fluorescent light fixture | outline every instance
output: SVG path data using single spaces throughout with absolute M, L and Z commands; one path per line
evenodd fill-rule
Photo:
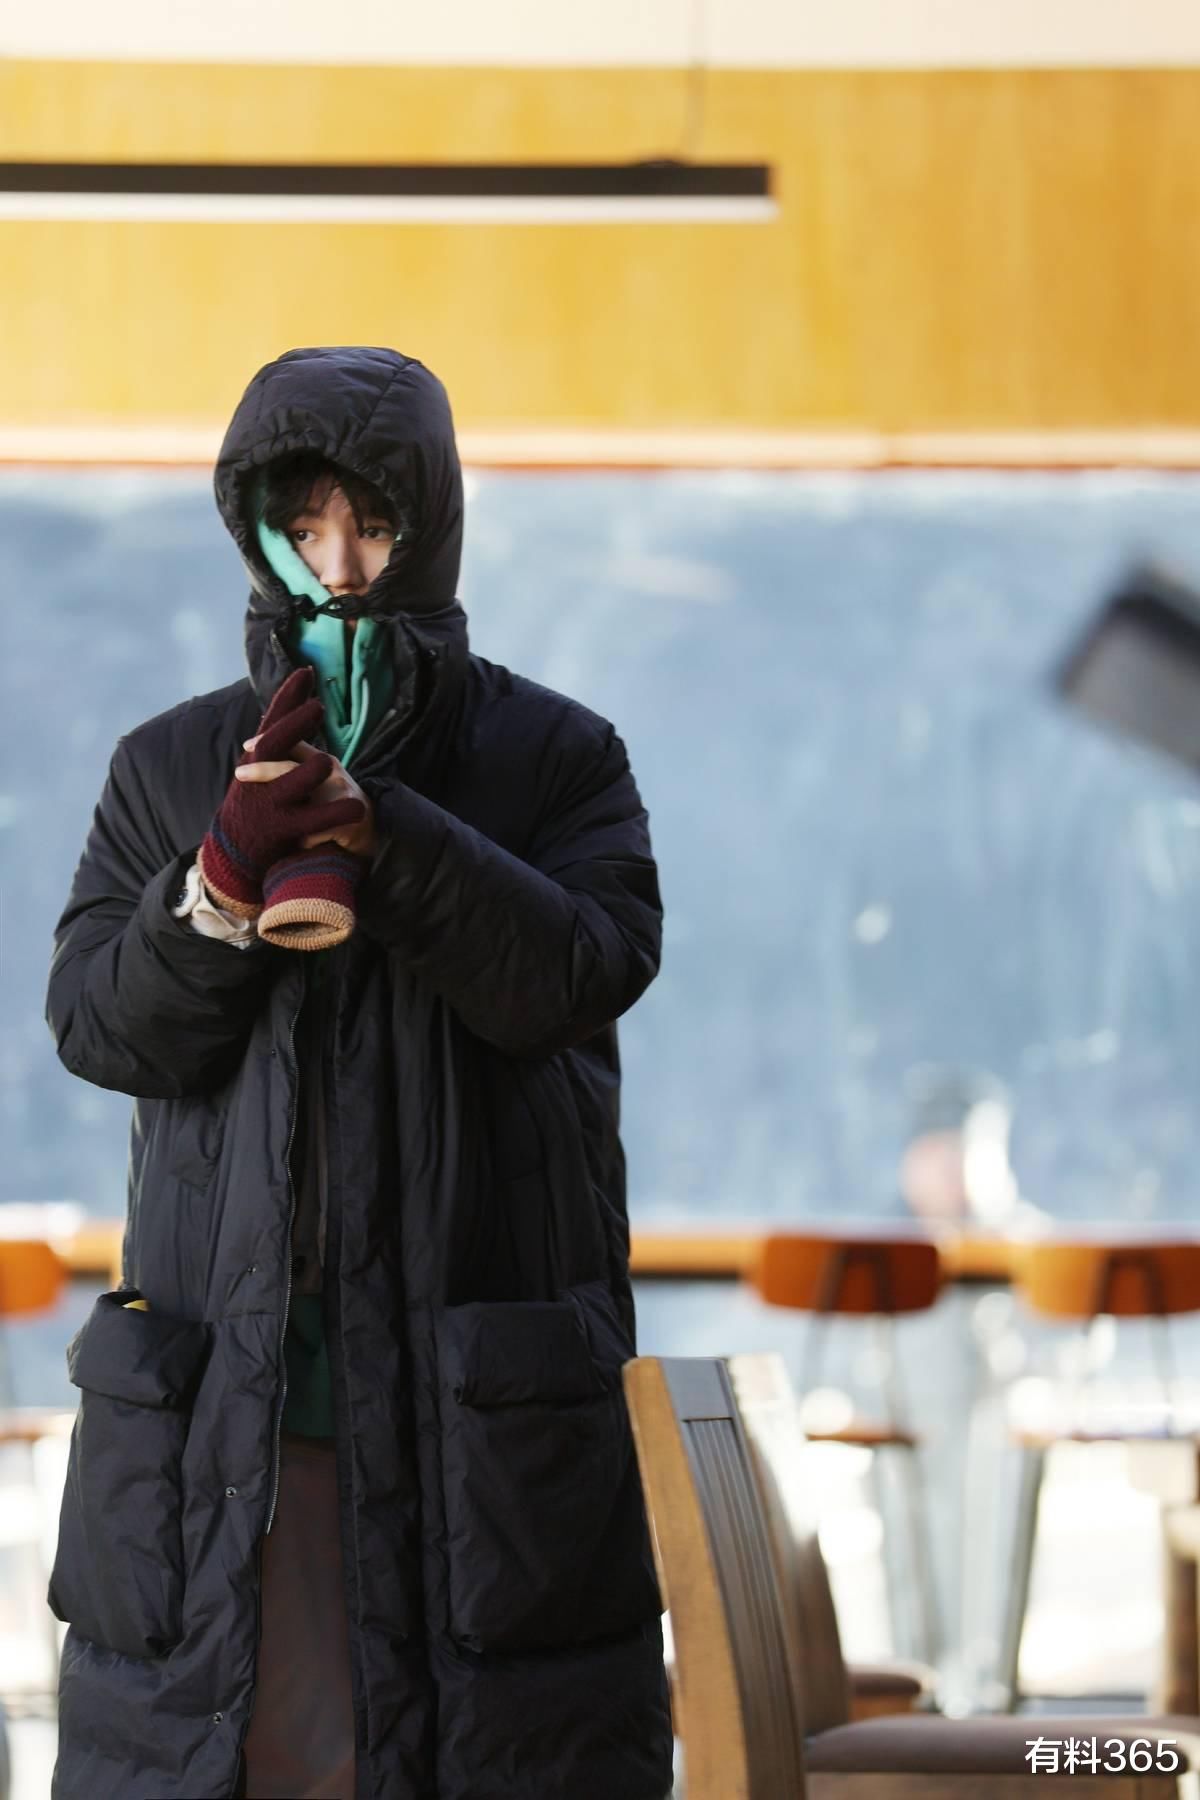
M 279 223 L 310 222 L 361 224 L 588 224 L 653 222 L 758 223 L 777 215 L 766 164 L 704 164 L 663 160 L 628 164 L 364 164 L 0 163 L 0 219 Z
M 499 225 L 624 224 L 657 222 L 746 224 L 766 222 L 777 216 L 774 202 L 689 199 L 471 199 L 465 197 L 394 199 L 283 196 L 273 197 L 209 195 L 84 195 L 68 192 L 28 195 L 0 190 L 0 220 L 214 223 L 445 224 Z

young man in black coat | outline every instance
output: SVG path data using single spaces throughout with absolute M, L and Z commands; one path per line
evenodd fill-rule
M 456 593 L 462 529 L 461 479 L 446 395 L 423 365 L 385 349 L 295 350 L 258 373 L 233 418 L 216 470 L 217 502 L 250 573 L 246 679 L 154 718 L 119 742 L 56 940 L 47 1011 L 63 1063 L 82 1078 L 135 1096 L 123 1287 L 100 1300 L 69 1351 L 81 1398 L 50 1595 L 69 1629 L 62 1664 L 58 1800 L 161 1800 L 312 1795 L 351 1800 L 660 1800 L 670 1787 L 670 1738 L 657 1594 L 619 1373 L 634 1348 L 614 1023 L 657 973 L 662 916 L 644 809 L 613 727 L 575 703 L 471 655 Z

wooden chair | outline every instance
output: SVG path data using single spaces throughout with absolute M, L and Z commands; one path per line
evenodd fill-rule
M 879 1384 L 880 1416 L 857 1415 L 837 1427 L 823 1428 L 819 1422 L 805 1423 L 809 1440 L 898 1453 L 904 1485 L 910 1555 L 919 1607 L 921 1656 L 936 1663 L 942 1640 L 929 1515 L 922 1470 L 920 1441 L 912 1430 L 896 1352 L 895 1324 L 902 1315 L 929 1310 L 937 1301 L 942 1287 L 942 1264 L 937 1244 L 919 1236 L 888 1236 L 865 1230 L 858 1232 L 792 1232 L 764 1236 L 750 1280 L 761 1297 L 770 1304 L 810 1313 L 811 1322 L 800 1379 L 800 1394 L 807 1395 L 818 1385 L 831 1322 L 836 1318 L 868 1318 L 875 1323 L 881 1350 Z
M 1191 1769 L 1200 1769 L 1200 1735 L 1189 1735 L 1197 1720 L 1088 1718 L 1027 1720 L 1005 1717 L 956 1722 L 919 1715 L 869 1720 L 806 1733 L 801 1614 L 786 1604 L 777 1529 L 784 1510 L 765 1459 L 755 1461 L 727 1366 L 719 1360 L 640 1358 L 626 1365 L 624 1378 L 664 1596 L 670 1610 L 678 1666 L 677 1723 L 684 1744 L 688 1800 L 1063 1800 L 1062 1773 L 1031 1773 L 1027 1746 L 1037 1736 L 1047 1743 L 1100 1738 L 1104 1745 L 1149 1743 L 1156 1755 L 1178 1754 L 1178 1773 L 1073 1775 L 1068 1792 L 1077 1800 L 1182 1800 L 1195 1789 Z
M 814 1523 L 806 1507 L 808 1480 L 804 1459 L 805 1444 L 794 1393 L 783 1357 L 774 1352 L 731 1357 L 727 1362 L 754 1453 L 765 1457 L 774 1473 L 782 1510 L 771 1521 L 781 1557 L 785 1605 L 793 1609 L 804 1628 L 795 1632 L 810 1729 L 822 1729 L 857 1719 L 884 1716 L 932 1707 L 936 1673 L 926 1665 L 896 1661 L 877 1664 L 845 1663 L 833 1594 Z M 677 1687 L 673 1656 L 669 1654 L 668 1664 L 673 1696 Z
M 1169 1321 L 1175 1315 L 1200 1310 L 1200 1241 L 1120 1238 L 1037 1240 L 1020 1247 L 1013 1259 L 1013 1285 L 1029 1310 L 1052 1321 L 1076 1323 L 1082 1336 L 1100 1316 L 1146 1320 L 1151 1328 L 1157 1373 L 1154 1401 L 1139 1407 L 1120 1403 L 1112 1392 L 1088 1380 L 1056 1383 L 1050 1410 L 1033 1419 L 1014 1415 L 1010 1429 L 1021 1454 L 1021 1481 L 999 1671 L 1011 1709 L 1020 1698 L 1019 1663 L 1036 1547 L 1039 1506 L 1049 1451 L 1061 1443 L 1125 1443 L 1196 1438 L 1200 1416 L 1185 1416 L 1174 1363 Z
M 730 1356 L 726 1364 L 754 1458 L 764 1464 L 762 1488 L 782 1573 L 784 1605 L 792 1611 L 808 1732 L 821 1731 L 856 1720 L 933 1709 L 935 1672 L 924 1664 L 896 1661 L 874 1664 L 846 1664 L 834 1599 L 811 1502 L 811 1461 L 786 1363 L 778 1352 Z

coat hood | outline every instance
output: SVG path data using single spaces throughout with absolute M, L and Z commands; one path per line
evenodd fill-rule
M 420 362 L 387 348 L 353 346 L 293 349 L 263 368 L 252 378 L 227 430 L 215 468 L 214 487 L 219 511 L 242 556 L 252 585 L 246 621 L 247 658 L 253 687 L 264 706 L 294 664 L 284 645 L 293 600 L 262 554 L 252 517 L 251 493 L 260 471 L 274 459 L 299 451 L 316 452 L 362 476 L 415 519 L 414 532 L 405 536 L 361 602 L 364 615 L 392 622 L 398 693 L 416 704 L 421 662 L 466 660 L 466 618 L 455 597 L 461 558 L 463 514 L 462 480 L 448 398 L 440 381 Z

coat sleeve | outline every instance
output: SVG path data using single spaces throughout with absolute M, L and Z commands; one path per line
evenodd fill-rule
M 541 818 L 525 858 L 520 858 L 399 781 L 367 781 L 383 845 L 360 897 L 359 924 L 447 1000 L 474 1034 L 510 1054 L 537 1057 L 574 1046 L 617 1018 L 634 1003 L 657 973 L 661 943 L 661 906 L 646 817 L 622 744 L 611 728 L 597 729 L 570 756 L 560 755 Z
M 221 1082 L 244 1045 L 265 993 L 275 958 L 257 948 L 240 951 L 198 933 L 170 912 L 196 852 L 175 856 L 151 806 L 127 740 L 118 744 L 64 913 L 56 930 L 46 1012 L 61 1061 L 72 1073 L 96 1085 L 142 1097 L 173 1098 L 210 1091 Z

